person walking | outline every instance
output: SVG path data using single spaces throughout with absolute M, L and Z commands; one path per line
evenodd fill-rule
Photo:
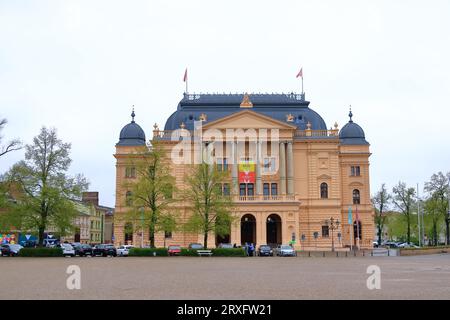
M 253 243 L 250 244 L 249 252 L 250 256 L 254 257 L 252 256 L 254 256 L 254 252 L 255 248 Z

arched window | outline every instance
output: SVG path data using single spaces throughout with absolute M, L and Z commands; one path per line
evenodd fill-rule
M 323 199 L 327 199 L 328 197 L 328 187 L 327 183 L 322 183 L 320 187 L 320 192 L 322 200 Z
M 126 196 L 126 206 L 132 206 L 133 201 L 132 200 L 132 193 L 131 191 L 127 191 Z
M 353 204 L 360 204 L 360 191 L 358 189 L 354 189 L 353 192 Z
M 129 222 L 125 224 L 124 231 L 124 238 L 125 244 L 131 244 L 133 241 L 133 227 L 132 223 Z

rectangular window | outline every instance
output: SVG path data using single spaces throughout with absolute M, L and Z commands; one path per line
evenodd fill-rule
M 165 238 L 167 239 L 171 239 L 172 237 L 172 232 L 167 232 L 166 230 L 165 234 Z
M 247 187 L 247 195 L 250 196 L 254 196 L 254 184 L 248 184 Z
M 128 178 L 136 178 L 136 168 L 134 167 L 126 167 L 125 173 L 125 177 Z
M 230 194 L 230 187 L 229 183 L 225 183 L 224 185 L 223 183 L 223 195 L 225 196 L 229 196 Z
M 358 176 L 362 175 L 360 173 L 360 166 L 351 166 L 351 176 Z
M 263 195 L 266 196 L 270 196 L 270 184 L 268 183 L 264 183 L 263 188 Z
M 327 238 L 325 237 L 329 237 L 329 226 L 322 226 L 322 237 Z
M 273 196 L 277 196 L 278 194 L 278 187 L 277 183 L 272 183 L 271 186 L 271 195 Z
M 228 171 L 228 159 L 226 158 L 217 158 L 217 170 L 220 171 Z
M 246 184 L 240 184 L 240 195 L 241 197 L 245 197 L 246 195 Z
M 276 171 L 276 161 L 275 157 L 271 157 L 269 158 L 264 158 L 263 163 L 263 172 L 266 173 L 275 173 Z

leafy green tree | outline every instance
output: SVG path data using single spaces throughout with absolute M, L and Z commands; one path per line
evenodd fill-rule
M 71 163 L 70 155 L 71 144 L 62 142 L 57 136 L 56 130 L 43 127 L 38 135 L 33 139 L 33 143 L 26 146 L 25 159 L 15 164 L 8 174 L 8 178 L 18 189 L 19 196 L 10 215 L 12 225 L 25 232 L 37 232 L 39 237 L 39 246 L 43 245 L 45 231 L 52 228 L 62 235 L 66 234 L 71 231 L 73 219 L 76 215 L 76 211 L 73 200 L 79 200 L 82 192 L 88 188 L 87 180 L 82 176 L 68 177 L 67 172 Z
M 442 203 L 435 194 L 425 201 L 424 209 L 425 213 L 424 222 L 429 235 L 431 235 L 431 242 L 434 246 L 438 245 L 440 222 L 442 218 L 441 211 Z
M 399 182 L 393 189 L 393 195 L 392 200 L 395 206 L 400 210 L 404 217 L 406 221 L 406 228 L 407 226 L 406 235 L 406 239 L 409 244 L 411 241 L 411 236 L 412 214 L 412 210 L 415 202 L 414 200 L 416 193 L 415 188 L 408 188 L 404 182 Z
M 191 203 L 193 210 L 192 214 L 185 225 L 185 229 L 190 232 L 201 233 L 204 238 L 204 247 L 207 247 L 209 233 L 214 231 L 217 236 L 224 236 L 229 234 L 231 225 L 235 219 L 232 214 L 233 203 L 230 196 L 224 195 L 222 191 L 222 184 L 228 177 L 228 172 L 219 171 L 215 165 L 212 165 L 205 163 L 193 166 L 191 174 L 186 179 L 187 188 L 185 191 L 185 199 Z
M 425 182 L 425 191 L 428 192 L 433 203 L 432 206 L 434 211 L 436 211 L 440 214 L 444 221 L 446 226 L 446 244 L 450 244 L 449 225 L 450 221 L 447 213 L 449 209 L 448 205 L 449 203 L 450 189 L 449 191 L 450 177 L 450 172 L 445 175 L 441 172 L 437 173 L 438 174 L 433 174 L 429 182 Z
M 5 155 L 10 152 L 19 150 L 23 147 L 19 139 L 14 139 L 6 143 L 6 145 L 1 145 L 0 148 L 0 157 L 4 156 Z M 7 123 L 7 119 L 0 119 L 0 131 L 3 130 Z M 2 142 L 3 138 L 0 134 L 0 143 Z
M 150 148 L 144 147 L 142 151 L 136 154 L 134 158 L 128 165 L 136 169 L 136 181 L 125 183 L 125 187 L 132 192 L 127 205 L 130 209 L 123 219 L 139 223 L 149 230 L 150 238 L 150 247 L 155 248 L 155 233 L 163 229 L 168 227 L 168 221 L 176 220 L 176 213 L 171 204 L 175 202 L 174 193 L 176 192 L 175 179 L 171 174 L 171 169 L 170 164 L 163 146 L 155 140 Z M 139 228 L 137 225 L 135 229 Z
M 389 204 L 391 199 L 391 197 L 386 188 L 385 184 L 383 183 L 380 190 L 378 191 L 372 199 L 372 202 L 375 209 L 375 221 L 377 229 L 378 239 L 378 244 L 380 247 L 382 240 L 383 231 L 386 223 L 386 217 L 385 213 L 388 209 Z

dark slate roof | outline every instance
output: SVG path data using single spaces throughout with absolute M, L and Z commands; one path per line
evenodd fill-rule
M 123 128 L 120 133 L 120 139 L 116 146 L 138 146 L 146 144 L 146 138 L 144 130 L 135 122 L 134 117 L 135 119 L 135 113 L 133 109 L 132 117 L 132 121 Z
M 341 144 L 346 145 L 366 145 L 370 144 L 365 140 L 365 134 L 362 128 L 352 120 L 353 115 L 351 111 L 349 115 L 350 119 L 348 123 L 342 128 L 339 134 L 339 137 L 341 141 Z
M 240 106 L 244 98 L 244 94 L 185 94 L 178 106 L 177 111 L 172 114 L 167 121 L 165 126 L 165 130 L 175 130 L 180 128 L 180 124 L 183 122 L 188 130 L 193 130 L 194 126 L 194 121 L 198 121 L 201 114 L 206 113 L 208 122 L 216 120 L 247 109 Z M 311 130 L 327 130 L 326 124 L 320 115 L 313 110 L 309 108 L 310 102 L 304 100 L 304 95 L 291 93 L 292 94 L 249 94 L 250 101 L 253 103 L 253 107 L 248 109 L 270 117 L 283 122 L 296 125 L 300 130 L 305 130 L 308 122 L 311 122 Z M 295 118 L 294 122 L 287 122 L 286 116 L 291 113 Z

